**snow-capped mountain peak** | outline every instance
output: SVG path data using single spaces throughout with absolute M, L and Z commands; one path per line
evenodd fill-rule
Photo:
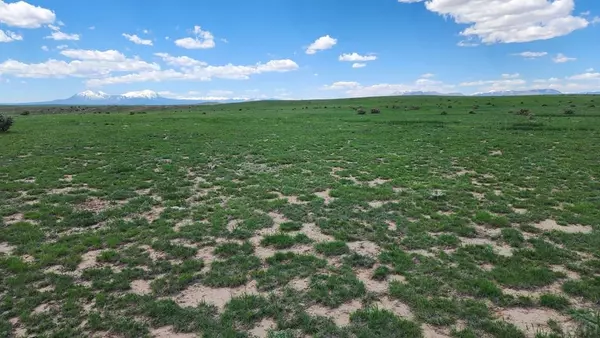
M 151 90 L 143 90 L 141 91 L 134 91 L 125 93 L 121 95 L 122 97 L 130 99 L 134 98 L 138 99 L 154 99 L 159 98 L 159 94 Z
M 75 95 L 77 97 L 90 100 L 101 100 L 106 99 L 110 97 L 110 95 L 101 91 L 95 92 L 90 90 L 86 90 Z

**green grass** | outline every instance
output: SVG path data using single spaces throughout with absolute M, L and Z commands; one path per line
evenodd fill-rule
M 13 336 L 18 331 L 30 336 L 89 336 L 105 332 L 124 337 L 152 336 L 157 329 L 170 325 L 174 333 L 202 334 L 206 337 L 241 337 L 265 321 L 271 323 L 270 337 L 421 337 L 424 322 L 456 337 L 522 337 L 532 335 L 496 315 L 517 308 L 558 311 L 565 316 L 592 312 L 600 296 L 600 165 L 600 114 L 589 96 L 547 96 L 539 97 L 386 97 L 342 100 L 258 102 L 213 106 L 124 108 L 88 107 L 63 115 L 57 107 L 26 107 L 33 113 L 22 117 L 14 106 L 3 109 L 16 118 L 13 128 L 0 136 L 0 337 Z M 403 303 L 412 314 L 412 319 L 402 318 L 383 306 L 380 297 Z M 344 325 L 310 312 L 314 307 L 345 312 Z M 381 108 L 381 114 L 358 115 L 351 107 Z M 554 336 L 567 323 L 558 321 L 543 329 Z M 554 220 L 564 228 L 546 230 L 539 223 Z M 533 118 L 514 114 L 521 109 L 531 110 Z M 593 335 L 592 319 L 580 323 Z M 575 115 L 563 114 L 575 104 Z M 134 109 L 148 114 L 128 114 Z M 582 333 L 563 333 L 586 338 Z

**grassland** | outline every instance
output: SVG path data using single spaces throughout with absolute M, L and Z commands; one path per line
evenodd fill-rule
M 15 126 L 0 138 L 0 336 L 58 337 L 430 337 L 597 337 L 592 324 L 585 324 L 600 307 L 600 113 L 594 96 L 513 98 L 401 97 L 331 101 L 261 102 L 228 105 L 166 108 L 131 115 L 127 109 L 105 113 L 39 114 L 33 108 L 13 108 Z M 381 114 L 357 115 L 350 107 L 381 107 Z M 529 109 L 535 117 L 513 114 L 520 109 Z M 20 109 L 33 111 L 28 117 L 18 115 Z

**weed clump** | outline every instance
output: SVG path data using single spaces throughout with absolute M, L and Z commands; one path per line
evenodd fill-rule
M 14 123 L 12 117 L 8 116 L 6 117 L 0 114 L 0 131 L 3 132 L 7 132 Z
M 574 115 L 575 113 L 576 112 L 572 109 L 565 109 L 564 112 L 565 115 Z
M 364 109 L 360 108 L 359 108 L 356 110 L 359 115 L 365 115 L 366 113 L 366 111 Z
M 380 114 L 380 109 L 376 108 L 372 108 L 371 110 L 371 114 Z

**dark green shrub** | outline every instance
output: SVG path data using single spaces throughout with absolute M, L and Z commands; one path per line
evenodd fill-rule
M 24 111 L 19 114 L 25 116 L 31 115 L 30 114 L 30 112 L 28 111 Z
M 572 115 L 575 114 L 574 110 L 570 109 L 565 109 L 564 112 L 564 114 L 568 115 Z
M 366 112 L 364 109 L 360 108 L 359 108 L 356 110 L 359 115 L 363 115 L 367 113 Z
M 6 117 L 0 114 L 0 131 L 5 132 L 9 130 L 10 128 L 14 123 L 12 117 L 8 116 Z
M 372 108 L 371 110 L 371 114 L 379 114 L 380 112 L 381 111 L 377 108 Z

